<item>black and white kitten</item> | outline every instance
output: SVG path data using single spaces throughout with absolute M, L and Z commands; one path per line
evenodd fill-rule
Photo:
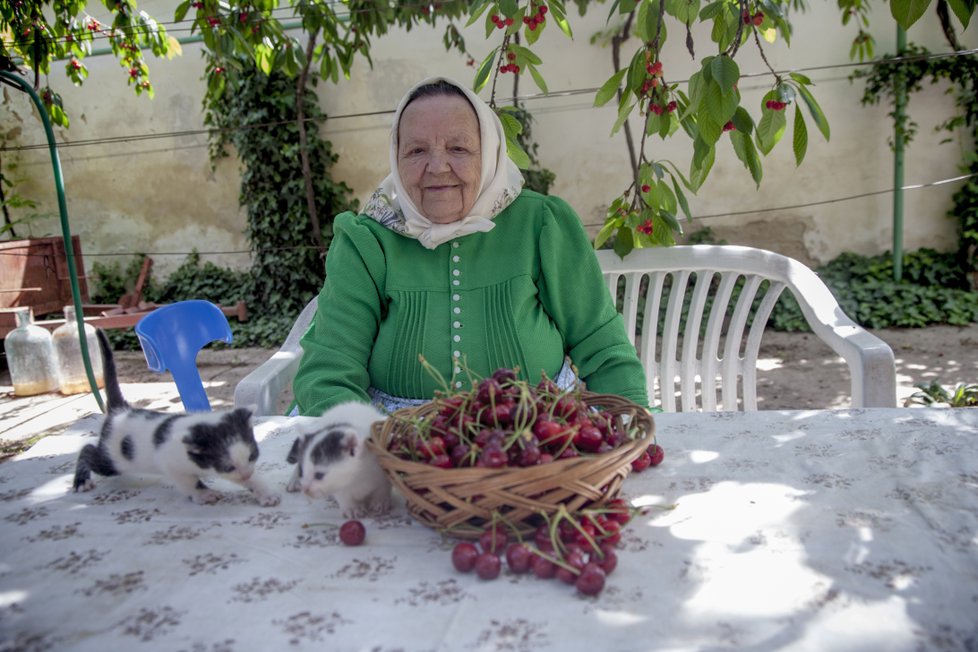
M 300 426 L 300 436 L 295 440 L 286 461 L 297 465 L 286 489 L 290 492 L 302 491 L 312 498 L 334 497 L 339 505 L 342 515 L 347 518 L 387 513 L 391 506 L 391 483 L 374 456 L 365 445 L 372 423 L 388 418 L 385 414 L 367 403 L 347 402 L 335 406 L 316 419 Z
M 110 476 L 126 474 L 161 474 L 198 504 L 215 503 L 221 495 L 205 486 L 202 477 L 216 475 L 250 489 L 262 506 L 274 506 L 280 502 L 280 496 L 270 491 L 255 474 L 255 464 L 260 451 L 255 440 L 249 408 L 240 408 L 229 411 L 176 414 L 159 412 L 130 406 L 122 396 L 111 347 L 105 334 L 100 328 L 97 333 L 101 344 L 107 408 L 97 445 L 88 444 L 81 450 L 77 462 L 73 485 L 74 491 L 89 491 L 95 487 L 91 474 Z

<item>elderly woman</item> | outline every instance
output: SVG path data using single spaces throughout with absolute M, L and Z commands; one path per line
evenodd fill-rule
M 644 406 L 648 403 L 644 371 L 605 286 L 597 260 L 578 216 L 563 200 L 522 189 L 523 177 L 508 157 L 501 123 L 493 111 L 472 92 L 447 78 L 431 78 L 409 91 L 397 108 L 391 133 L 390 174 L 374 193 L 361 214 L 343 213 L 335 218 L 333 239 L 326 260 L 326 277 L 314 322 L 302 340 L 303 355 L 293 387 L 300 414 L 315 415 L 344 400 L 371 401 L 391 410 L 428 401 L 443 384 L 418 361 L 420 355 L 454 388 L 468 389 L 470 375 L 487 376 L 500 367 L 518 368 L 523 377 L 536 382 L 542 371 L 565 387 L 576 380 L 568 359 L 591 391 L 618 394 Z

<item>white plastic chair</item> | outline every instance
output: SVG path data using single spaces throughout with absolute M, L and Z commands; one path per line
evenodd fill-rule
M 760 343 L 770 313 L 785 287 L 792 292 L 813 332 L 845 360 L 850 368 L 852 407 L 896 407 L 896 380 L 894 356 L 888 345 L 846 317 L 828 288 L 812 270 L 796 260 L 768 251 L 742 246 L 697 245 L 635 250 L 623 260 L 610 250 L 596 252 L 610 292 L 617 297 L 620 279 L 624 279 L 619 309 L 646 370 L 651 405 L 660 405 L 664 411 L 732 411 L 757 409 L 756 369 Z M 301 355 L 299 340 L 313 319 L 317 305 L 314 298 L 301 313 L 280 350 L 236 385 L 235 406 L 255 406 L 257 415 L 276 415 L 279 396 L 292 383 Z M 729 317 L 727 311 L 735 286 L 742 285 Z M 655 316 L 664 310 L 664 326 L 660 334 Z M 684 302 L 689 305 L 684 330 L 680 332 Z M 761 304 L 748 327 L 755 297 Z M 642 309 L 642 328 L 638 319 L 640 305 Z M 700 332 L 705 319 L 705 333 L 701 339 Z
M 796 260 L 777 253 L 743 246 L 696 245 L 634 250 L 623 260 L 609 249 L 597 252 L 610 291 L 615 295 L 623 277 L 624 293 L 621 308 L 628 334 L 634 340 L 646 373 L 651 403 L 668 411 L 757 411 L 756 376 L 760 344 L 770 314 L 785 287 L 792 292 L 813 332 L 847 362 L 851 376 L 852 407 L 896 407 L 896 378 L 894 357 L 890 346 L 858 325 L 845 315 L 828 288 L 812 270 Z M 661 334 L 658 330 L 660 310 L 665 312 Z M 684 303 L 687 307 L 685 324 L 681 332 Z M 642 330 L 637 314 L 642 303 Z M 755 299 L 760 302 L 752 315 Z M 733 289 L 741 287 L 736 297 Z
M 235 388 L 234 397 L 234 407 L 248 407 L 254 409 L 254 416 L 269 416 L 282 414 L 278 407 L 279 398 L 291 385 L 292 380 L 297 372 L 302 353 L 300 340 L 314 318 L 317 307 L 317 298 L 313 297 L 300 313 L 280 349 L 267 360 L 241 380 Z

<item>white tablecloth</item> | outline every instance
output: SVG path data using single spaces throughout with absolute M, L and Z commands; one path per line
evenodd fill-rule
M 368 538 L 362 547 L 340 545 L 336 530 L 343 520 L 333 504 L 286 493 L 280 506 L 264 509 L 232 484 L 219 504 L 199 507 L 154 480 L 99 479 L 94 493 L 72 494 L 70 484 L 77 450 L 92 437 L 76 434 L 45 438 L 25 454 L 0 466 L 0 651 L 135 651 L 239 652 L 251 650 L 410 651 L 459 650 L 529 651 L 732 650 L 978 650 L 978 410 L 869 409 L 832 411 L 657 415 L 658 435 L 667 455 L 662 466 L 628 478 L 624 492 L 635 504 L 676 506 L 653 511 L 627 526 L 618 566 L 600 597 L 586 598 L 559 581 L 507 575 L 490 582 L 451 569 L 450 542 L 408 518 L 401 502 L 389 517 L 365 520 Z M 271 419 L 257 426 L 262 452 L 258 470 L 282 490 L 291 470 L 284 459 L 293 436 L 289 420 Z

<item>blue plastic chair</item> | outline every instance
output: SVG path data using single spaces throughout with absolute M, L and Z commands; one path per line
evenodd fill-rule
M 149 367 L 153 371 L 161 373 L 169 371 L 172 375 L 185 409 L 189 412 L 202 412 L 212 410 L 196 364 L 197 353 L 206 345 L 215 341 L 232 342 L 232 336 L 228 320 L 219 307 L 210 302 L 202 300 L 188 300 L 162 306 L 149 313 L 136 324 L 135 329 Z

